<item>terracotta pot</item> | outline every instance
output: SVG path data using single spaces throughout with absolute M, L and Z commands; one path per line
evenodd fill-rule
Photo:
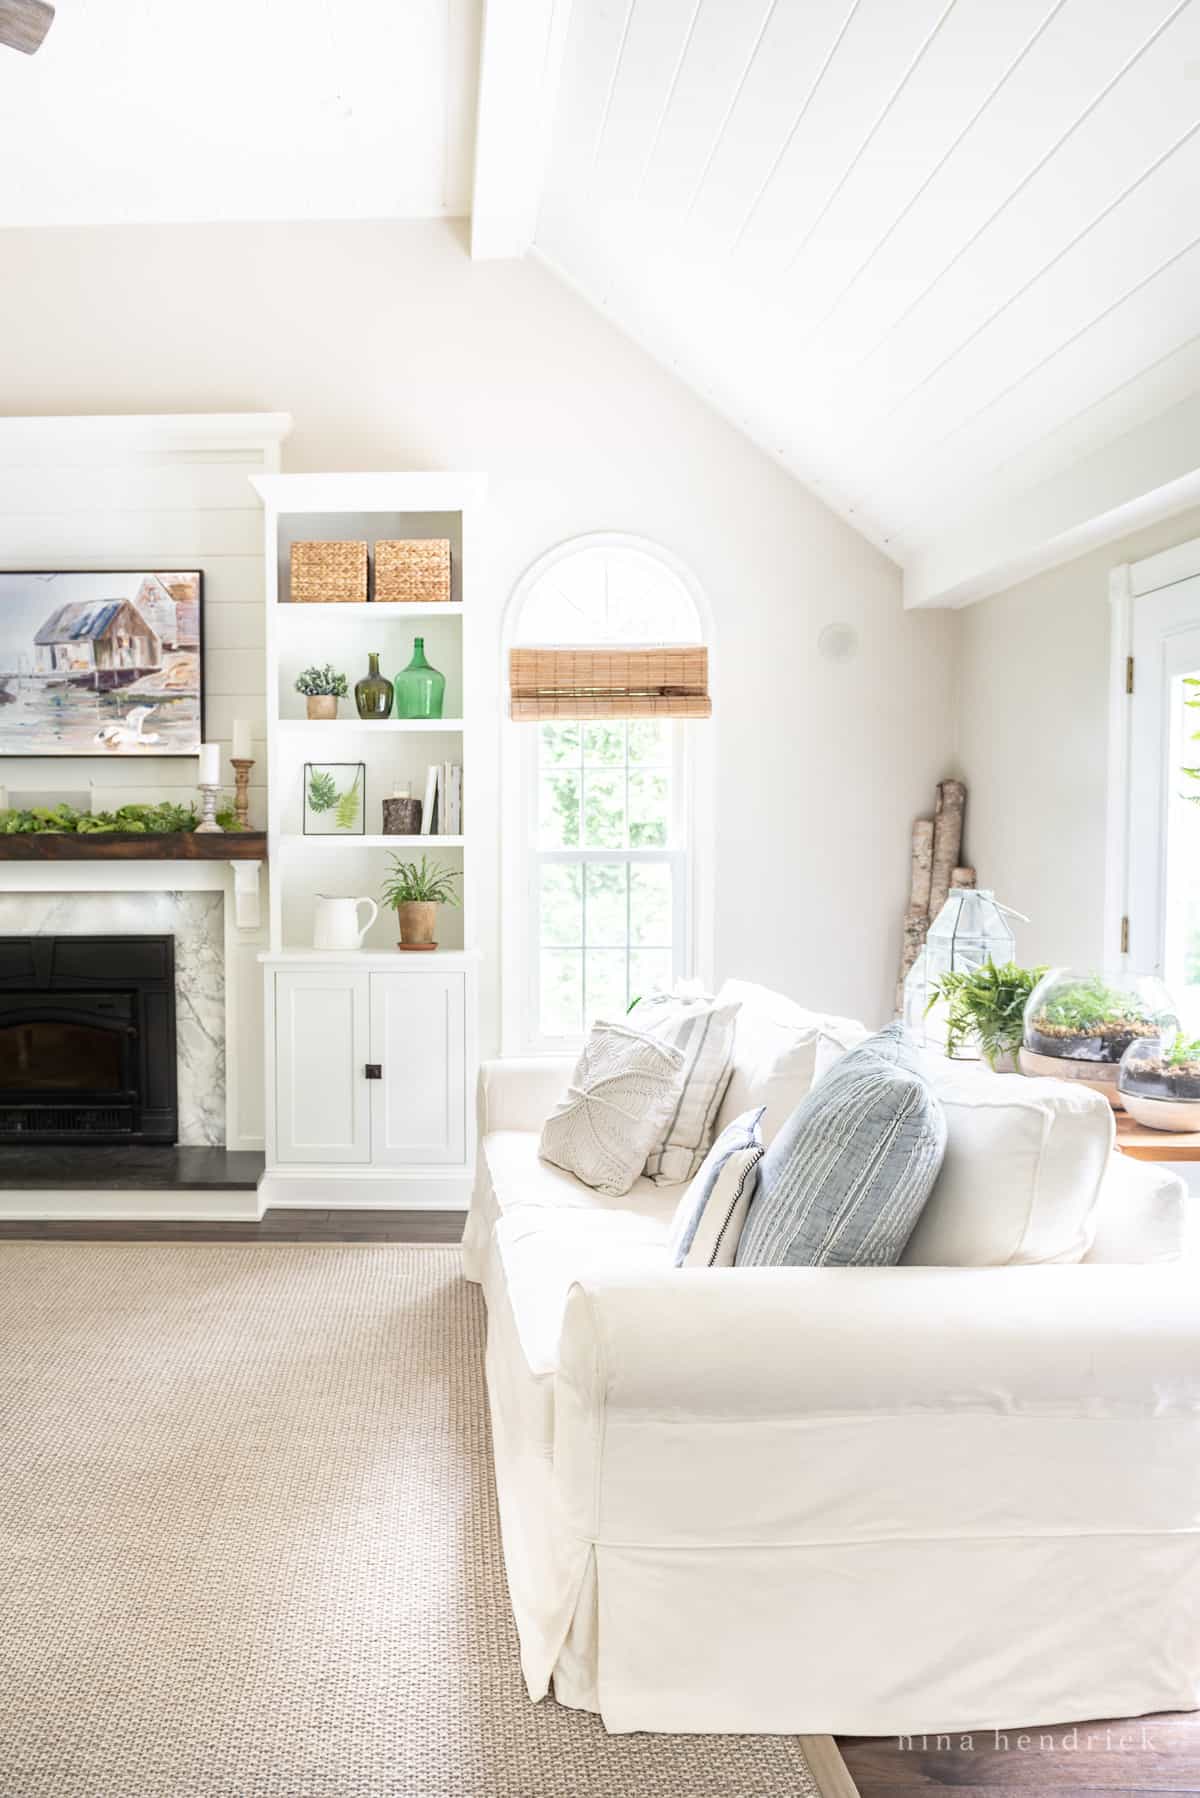
M 336 719 L 337 715 L 338 699 L 332 695 L 311 695 L 306 697 L 307 717 L 313 720 L 325 720 Z
M 438 907 L 434 902 L 401 902 L 397 908 L 401 945 L 409 947 L 435 947 L 434 933 Z

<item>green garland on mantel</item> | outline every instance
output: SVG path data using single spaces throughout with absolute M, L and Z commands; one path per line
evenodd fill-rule
M 0 835 L 22 834 L 126 834 L 171 835 L 194 831 L 199 821 L 199 813 L 193 805 L 163 802 L 153 805 L 126 804 L 113 812 L 83 813 L 64 803 L 56 806 L 0 810 Z M 231 806 L 217 811 L 216 819 L 227 832 L 241 829 Z

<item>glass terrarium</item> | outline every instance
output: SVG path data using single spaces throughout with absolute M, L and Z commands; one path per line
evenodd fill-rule
M 1200 1038 L 1191 1038 L 1168 1027 L 1157 1034 L 1131 1041 L 1121 1058 L 1118 1075 L 1118 1089 L 1126 1109 L 1138 1121 L 1152 1128 L 1174 1131 L 1200 1131 Z
M 1021 1066 L 1026 1073 L 1083 1079 L 1103 1092 L 1116 1107 L 1121 1105 L 1117 1074 L 1122 1058 L 1131 1045 L 1175 1034 L 1179 1024 L 1171 997 L 1157 976 L 1052 968 L 1033 990 L 1026 1007 Z
M 927 933 L 925 942 L 905 980 L 903 1013 L 905 1025 L 926 1047 L 959 1059 L 980 1059 L 980 1050 L 977 1038 L 958 1036 L 948 1045 L 947 1001 L 936 994 L 946 974 L 972 972 L 991 962 L 999 967 L 1012 961 L 1015 949 L 1014 934 L 1007 920 L 1011 914 L 988 889 L 953 888 Z

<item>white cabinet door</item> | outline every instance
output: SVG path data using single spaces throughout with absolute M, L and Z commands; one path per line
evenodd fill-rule
M 367 973 L 334 966 L 322 969 L 283 969 L 276 971 L 276 1156 L 280 1163 L 365 1163 L 370 1160 L 369 1049 L 369 990 Z
M 462 1163 L 466 1153 L 466 1025 L 467 975 L 462 970 L 406 972 L 377 972 L 370 975 L 372 1060 L 380 1065 L 381 1077 L 370 1084 L 372 1159 L 375 1165 Z

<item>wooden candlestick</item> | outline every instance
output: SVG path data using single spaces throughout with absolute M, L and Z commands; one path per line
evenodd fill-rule
M 249 827 L 248 813 L 249 809 L 249 773 L 254 764 L 253 759 L 232 758 L 232 765 L 235 771 L 235 786 L 234 808 L 239 827 L 245 829 Z

